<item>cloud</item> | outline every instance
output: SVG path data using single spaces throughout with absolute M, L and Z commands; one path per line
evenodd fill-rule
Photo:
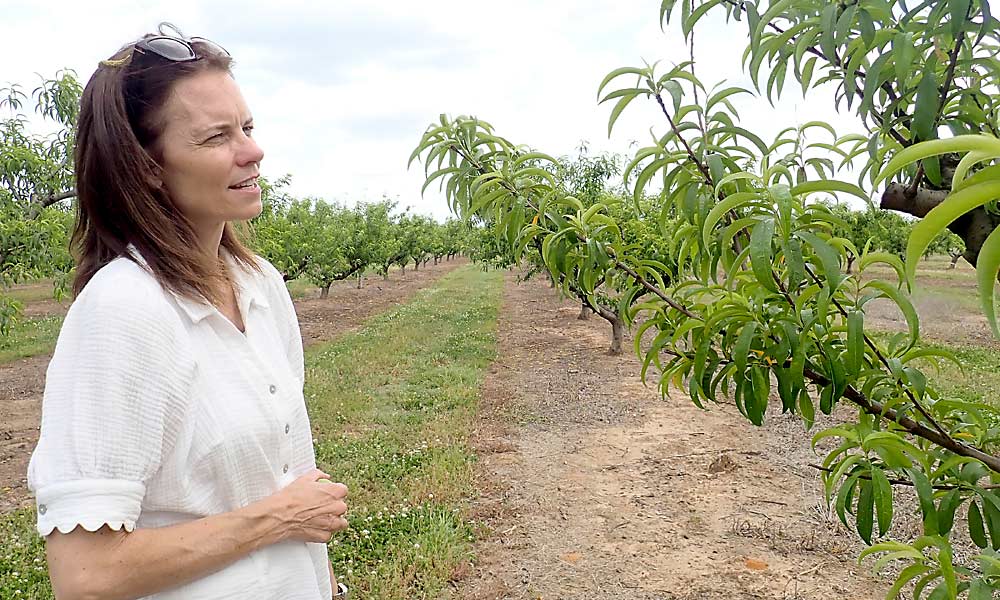
M 431 190 L 421 199 L 421 169 L 406 170 L 406 160 L 424 130 L 440 113 L 476 115 L 492 123 L 500 135 L 556 155 L 573 153 L 583 139 L 593 151 L 627 152 L 636 143 L 647 146 L 651 134 L 662 135 L 667 125 L 655 102 L 633 101 L 608 137 L 606 125 L 611 106 L 597 104 L 596 89 L 603 76 L 616 67 L 659 61 L 662 70 L 689 59 L 677 22 L 660 31 L 657 3 L 646 0 L 577 0 L 478 2 L 471 0 L 426 0 L 420 3 L 292 0 L 279 3 L 261 0 L 201 2 L 194 0 L 80 3 L 52 0 L 43 4 L 17 0 L 5 10 L 0 32 L 6 47 L 20 50 L 0 57 L 2 78 L 34 87 L 34 72 L 50 75 L 68 65 L 86 80 L 99 62 L 124 42 L 154 28 L 160 20 L 172 20 L 188 34 L 208 37 L 227 47 L 237 60 L 235 74 L 254 114 L 260 141 L 267 155 L 261 168 L 269 175 L 293 174 L 292 192 L 346 201 L 377 200 L 385 193 L 420 212 L 442 217 L 448 213 L 442 196 Z M 786 94 L 774 109 L 764 100 L 743 95 L 734 100 L 747 128 L 768 139 L 783 128 L 815 119 L 831 122 L 843 133 L 858 127 L 856 117 L 833 110 L 831 89 L 816 91 L 804 102 L 790 76 Z M 698 76 L 709 85 L 725 78 L 729 85 L 751 85 L 739 62 L 745 43 L 746 23 L 730 23 L 710 14 L 695 33 L 695 54 Z

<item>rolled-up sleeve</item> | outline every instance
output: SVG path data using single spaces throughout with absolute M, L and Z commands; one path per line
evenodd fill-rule
M 38 532 L 45 537 L 55 529 L 66 534 L 79 525 L 92 532 L 106 524 L 113 529 L 134 530 L 148 483 L 177 438 L 189 400 L 189 388 L 194 378 L 195 365 L 183 325 L 157 285 L 95 278 L 71 307 L 64 322 L 46 377 L 40 438 L 29 465 L 28 485 L 36 494 Z

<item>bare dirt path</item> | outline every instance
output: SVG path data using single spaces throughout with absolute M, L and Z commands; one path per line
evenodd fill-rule
M 30 494 L 26 486 L 27 463 L 37 441 L 45 371 L 51 356 L 44 355 L 0 365 L 0 513 L 30 503 Z M 404 277 L 395 272 L 390 280 L 368 279 L 362 289 L 356 289 L 356 281 L 339 282 L 333 286 L 327 299 L 304 299 L 295 302 L 305 346 L 329 340 L 357 328 L 368 318 L 404 302 L 419 290 L 431 285 L 446 273 L 468 261 L 461 259 L 428 265 L 417 271 L 408 268 Z M 64 313 L 69 303 L 58 303 L 48 299 L 26 304 L 25 315 L 38 316 Z
M 809 437 L 797 420 L 770 414 L 764 428 L 753 428 L 728 404 L 703 413 L 680 393 L 665 402 L 638 380 L 639 364 L 634 355 L 607 356 L 608 326 L 599 318 L 577 321 L 578 305 L 560 300 L 540 280 L 518 285 L 509 274 L 499 326 L 499 358 L 484 381 L 483 418 L 472 442 L 481 456 L 477 469 L 478 498 L 474 512 L 494 533 L 478 546 L 479 563 L 459 585 L 459 597 L 469 600 L 506 599 L 734 600 L 755 599 L 861 600 L 879 597 L 885 588 L 854 562 L 861 547 L 824 508 L 820 480 L 805 464 L 818 461 L 808 446 Z

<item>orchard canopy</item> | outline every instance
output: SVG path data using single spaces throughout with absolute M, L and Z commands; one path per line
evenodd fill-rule
M 410 159 L 424 164 L 428 184 L 439 183 L 455 213 L 487 222 L 495 230 L 498 251 L 546 270 L 566 295 L 578 297 L 618 328 L 634 326 L 635 351 L 643 358 L 643 375 L 657 374 L 661 393 L 685 393 L 700 407 L 729 396 L 749 422 L 761 425 L 768 410 L 795 413 L 810 429 L 818 410 L 845 422 L 814 434 L 813 442 L 834 441 L 822 465 L 827 496 L 840 518 L 870 546 L 860 557 L 877 556 L 876 569 L 894 565 L 895 582 L 887 596 L 989 599 L 1000 586 L 1000 475 L 998 398 L 982 404 L 942 395 L 929 383 L 924 369 L 957 359 L 948 352 L 921 345 L 919 318 L 908 295 L 919 260 L 933 245 L 958 253 L 976 267 L 983 309 L 995 331 L 994 288 L 1000 266 L 1000 169 L 997 125 L 998 23 L 985 0 L 820 2 L 813 0 L 663 0 L 656 15 L 667 33 L 691 42 L 690 56 L 617 69 L 594 82 L 600 104 L 609 107 L 608 131 L 634 102 L 649 102 L 659 110 L 648 142 L 624 163 L 620 176 L 628 195 L 584 193 L 564 177 L 564 162 L 504 138 L 485 119 L 442 116 L 428 127 Z M 840 135 L 826 122 L 791 123 L 773 141 L 740 125 L 739 100 L 755 92 L 772 99 L 793 92 L 858 115 L 865 132 Z M 715 85 L 699 68 L 694 40 L 707 14 L 724 13 L 733 32 L 747 36 L 743 64 L 756 89 Z M 903 334 L 876 337 L 866 328 L 865 308 L 877 298 L 896 305 L 908 324 Z M 914 540 L 893 532 L 894 513 L 902 497 L 915 497 L 924 529 Z M 869 207 L 856 219 L 830 201 L 853 196 Z M 875 241 L 868 228 L 889 229 L 901 222 L 905 236 Z M 879 263 L 896 275 L 889 281 L 870 272 Z M 920 219 L 887 217 L 886 208 Z M 832 83 L 832 97 L 816 87 Z

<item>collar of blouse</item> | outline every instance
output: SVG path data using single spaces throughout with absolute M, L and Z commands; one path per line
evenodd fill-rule
M 256 306 L 262 308 L 268 308 L 269 304 L 266 296 L 257 277 L 236 263 L 232 257 L 224 248 L 220 248 L 220 254 L 229 268 L 236 286 L 238 303 L 241 314 L 247 315 L 251 306 Z M 196 301 L 170 291 L 170 293 L 184 312 L 195 324 L 218 310 L 206 301 Z M 134 246 L 130 244 L 127 249 L 140 265 L 148 269 L 148 264 Z

